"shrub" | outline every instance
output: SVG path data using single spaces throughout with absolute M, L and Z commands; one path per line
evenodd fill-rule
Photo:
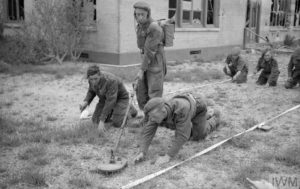
M 294 46 L 295 44 L 295 36 L 292 36 L 288 34 L 286 36 L 285 34 L 284 42 L 283 40 L 284 45 L 289 46 Z

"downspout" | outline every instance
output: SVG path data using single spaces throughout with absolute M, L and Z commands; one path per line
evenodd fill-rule
M 118 55 L 118 64 L 120 64 L 121 60 L 121 28 L 120 30 L 121 24 L 121 12 L 120 14 L 121 8 L 121 0 L 117 0 L 118 6 L 117 4 L 118 9 L 117 7 L 118 11 L 117 9 L 118 13 L 117 22 L 118 25 L 117 26 L 117 34 L 118 36 L 117 35 L 118 43 L 117 51 Z

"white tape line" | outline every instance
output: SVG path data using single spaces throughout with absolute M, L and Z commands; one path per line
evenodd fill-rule
M 210 83 L 194 87 L 186 88 L 179 90 L 167 93 L 165 94 L 167 95 L 176 94 L 174 93 L 182 92 L 191 91 L 191 90 L 200 88 L 209 86 L 213 85 L 220 84 L 230 81 L 231 81 L 231 79 L 227 79 L 227 80 L 220 81 L 218 82 Z
M 105 64 L 98 64 L 96 65 L 102 66 L 111 67 L 122 68 L 133 67 L 141 65 L 140 62 L 139 64 L 135 64 L 125 65 L 119 65 Z
M 184 163 L 202 155 L 216 148 L 226 142 L 236 137 L 246 133 L 254 130 L 260 126 L 272 121 L 277 118 L 282 116 L 296 109 L 300 108 L 300 104 L 296 106 L 293 106 L 295 107 L 289 109 L 274 117 L 252 127 L 247 130 L 237 134 L 218 143 L 217 143 L 210 147 L 205 149 L 202 151 L 185 160 L 167 168 L 159 171 L 155 173 L 148 175 L 142 178 L 132 182 L 126 185 L 121 187 L 123 189 L 129 189 L 133 187 L 143 183 L 152 179 L 172 169 L 183 164 Z

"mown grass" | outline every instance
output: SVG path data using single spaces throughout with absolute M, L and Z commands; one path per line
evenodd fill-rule
M 174 81 L 193 82 L 198 82 L 215 79 L 220 79 L 224 78 L 224 75 L 220 70 L 216 69 L 212 69 L 194 68 L 196 69 L 189 70 L 183 69 L 185 70 L 178 70 L 172 69 L 174 70 L 169 70 L 166 76 L 165 81 Z
M 70 180 L 69 179 L 69 184 L 77 188 L 87 188 L 92 186 L 92 184 L 90 180 L 86 178 L 74 178 Z

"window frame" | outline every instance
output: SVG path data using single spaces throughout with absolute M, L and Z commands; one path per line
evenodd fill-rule
M 170 8 L 170 0 L 169 0 L 168 17 L 169 15 L 170 17 L 169 12 L 172 11 L 176 10 L 176 19 L 175 17 L 176 23 L 176 27 L 179 28 L 219 28 L 219 20 L 220 4 L 220 0 L 212 0 L 214 1 L 213 6 L 213 24 L 207 24 L 208 12 L 208 1 L 210 0 L 198 0 L 199 1 L 201 1 L 201 8 L 202 6 L 200 24 L 193 23 L 193 15 L 194 11 L 193 9 L 194 1 L 197 1 L 197 0 L 191 0 L 190 0 L 192 5 L 191 4 L 190 16 L 190 20 L 188 23 L 184 23 L 183 20 L 183 14 L 184 8 L 183 10 L 182 2 L 185 0 L 173 0 L 176 1 L 176 8 Z

